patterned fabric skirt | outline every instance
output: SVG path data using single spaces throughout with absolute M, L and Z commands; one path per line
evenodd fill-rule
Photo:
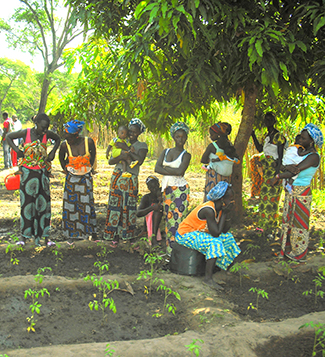
M 21 216 L 20 220 L 22 236 L 26 238 L 32 238 L 33 235 L 36 238 L 48 237 L 50 229 L 51 209 L 49 178 L 45 169 L 34 170 L 21 167 L 22 173 L 20 183 L 20 194 Z
M 195 231 L 180 235 L 177 231 L 176 236 L 176 240 L 179 244 L 184 246 L 198 251 L 206 256 L 206 260 L 216 258 L 216 264 L 220 269 L 226 270 L 233 261 L 241 252 L 232 234 L 230 233 L 221 233 L 218 238 L 214 237 L 208 233 L 199 231 Z
M 66 177 L 63 199 L 63 204 L 62 227 L 64 236 L 73 239 L 88 239 L 89 236 L 96 232 L 96 216 L 94 204 L 93 185 L 93 178 L 90 173 L 81 176 L 68 173 Z
M 260 196 L 261 186 L 263 182 L 263 173 L 262 168 L 258 166 L 258 161 L 259 163 L 261 154 L 254 154 L 250 160 L 251 178 L 252 183 L 251 190 L 251 198 L 253 198 L 257 196 Z
M 311 190 L 309 186 L 293 186 L 293 194 L 286 193 L 282 221 L 281 250 L 282 257 L 286 253 L 290 253 L 291 256 L 296 259 L 300 259 L 304 258 L 308 251 L 309 235 L 309 223 L 312 194 Z
M 171 253 L 172 245 L 175 240 L 175 235 L 178 228 L 183 219 L 187 216 L 189 203 L 189 195 L 190 191 L 188 184 L 183 186 L 167 186 L 163 194 L 164 204 L 164 211 L 166 215 L 166 235 L 167 253 Z
M 259 215 L 258 217 L 259 221 L 258 223 L 261 228 L 268 229 L 273 229 L 277 226 L 278 222 L 278 208 L 282 187 L 281 179 L 273 188 L 270 184 L 270 181 L 276 174 L 275 166 L 276 164 L 275 160 L 271 157 L 266 157 L 261 160 L 263 167 L 263 182 L 261 186 L 259 206 Z
M 223 176 L 219 174 L 214 170 L 213 169 L 209 169 L 206 173 L 206 176 L 204 200 L 203 202 L 207 202 L 208 201 L 206 197 L 210 190 L 214 187 L 215 187 L 218 182 L 222 181 L 231 182 L 231 175 L 229 176 Z
M 134 175 L 131 177 L 122 177 L 122 170 L 115 168 L 111 178 L 111 185 L 109 195 L 106 225 L 104 235 L 104 239 L 109 240 L 114 240 L 115 235 L 124 240 L 133 239 L 136 227 L 136 216 L 138 192 L 138 176 Z

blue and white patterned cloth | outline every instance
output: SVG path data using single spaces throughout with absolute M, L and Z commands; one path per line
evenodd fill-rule
M 231 186 L 232 185 L 225 181 L 221 181 L 217 183 L 217 185 L 212 188 L 207 195 L 207 199 L 211 201 L 215 201 L 223 197 L 225 194 L 229 186 Z
M 77 134 L 81 132 L 85 123 L 84 121 L 73 120 L 68 122 L 63 125 L 65 129 L 65 132 L 71 134 Z
M 317 125 L 310 123 L 309 123 L 302 129 L 307 131 L 313 140 L 317 147 L 322 148 L 323 142 L 323 136 L 322 132 Z
M 206 256 L 206 260 L 216 258 L 216 265 L 223 270 L 227 270 L 228 267 L 233 261 L 241 252 L 232 234 L 230 233 L 224 233 L 220 234 L 217 238 L 213 236 L 208 233 L 199 231 L 194 231 L 181 235 L 176 231 L 175 239 L 177 243 L 184 246 L 198 251 Z
M 146 129 L 145 125 L 143 123 L 140 119 L 136 118 L 132 118 L 129 123 L 128 126 L 130 129 L 130 126 L 134 125 L 138 126 L 139 130 L 140 128 L 140 133 L 144 133 Z
M 170 133 L 172 137 L 173 137 L 176 131 L 181 130 L 185 131 L 186 135 L 187 133 L 187 136 L 190 130 L 188 126 L 183 122 L 178 122 L 174 124 L 173 124 L 170 129 Z

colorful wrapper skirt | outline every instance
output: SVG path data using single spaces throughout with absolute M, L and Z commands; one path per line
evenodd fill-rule
M 33 235 L 36 238 L 49 237 L 51 214 L 51 204 L 49 180 L 46 169 L 28 169 L 24 167 L 21 167 L 22 174 L 20 184 L 20 196 L 21 214 L 20 223 L 22 236 L 26 238 L 32 238 Z
M 136 226 L 136 216 L 138 192 L 138 176 L 134 175 L 131 177 L 122 177 L 122 170 L 115 168 L 112 174 L 108 205 L 106 224 L 104 235 L 104 239 L 109 240 L 114 240 L 115 235 L 124 240 L 132 239 L 134 237 Z
M 259 227 L 266 229 L 274 229 L 278 224 L 278 208 L 282 187 L 280 180 L 273 188 L 270 184 L 270 180 L 276 175 L 276 161 L 272 157 L 268 156 L 261 160 L 263 167 L 263 182 L 261 186 L 259 206 L 259 210 L 258 223 Z
M 66 177 L 63 199 L 63 204 L 62 227 L 64 236 L 71 239 L 88 239 L 89 236 L 96 232 L 96 216 L 94 203 L 93 186 L 93 178 L 90 173 L 83 175 L 75 175 L 68 173 Z
M 205 255 L 207 260 L 211 259 L 216 258 L 216 264 L 220 269 L 226 270 L 233 261 L 241 252 L 232 234 L 230 233 L 221 233 L 218 238 L 214 237 L 208 233 L 199 231 L 194 231 L 180 235 L 177 231 L 176 236 L 176 242 L 184 246 L 198 251 Z
M 262 168 L 259 167 L 258 164 L 259 163 L 261 154 L 254 154 L 250 160 L 251 178 L 252 185 L 251 188 L 251 198 L 253 198 L 257 196 L 260 196 L 261 186 L 263 182 L 263 175 Z
M 188 184 L 183 186 L 167 186 L 163 193 L 164 205 L 164 209 L 166 216 L 166 236 L 167 252 L 171 254 L 172 245 L 175 240 L 175 235 L 178 228 L 183 219 L 187 216 L 189 203 L 189 196 L 190 190 Z
M 293 186 L 293 194 L 286 193 L 283 211 L 282 225 L 281 246 L 281 253 L 282 257 L 286 253 L 290 253 L 291 257 L 298 260 L 304 258 L 306 255 L 308 250 L 309 236 L 309 223 L 312 195 L 311 190 L 309 186 Z
M 231 182 L 231 175 L 229 176 L 223 176 L 219 174 L 214 170 L 213 169 L 209 169 L 206 173 L 206 176 L 204 200 L 203 202 L 207 202 L 207 195 L 212 188 L 215 187 L 218 182 L 222 181 Z

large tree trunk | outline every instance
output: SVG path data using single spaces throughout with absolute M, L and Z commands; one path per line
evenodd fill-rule
M 46 105 L 47 103 L 48 93 L 50 82 L 49 78 L 47 74 L 46 73 L 42 84 L 42 86 L 41 95 L 39 109 L 38 113 L 45 113 Z
M 236 224 L 241 224 L 243 216 L 242 193 L 242 183 L 243 179 L 242 172 L 242 162 L 252 131 L 255 118 L 256 105 L 256 101 L 258 90 L 256 86 L 253 84 L 245 88 L 245 97 L 241 123 L 240 124 L 237 136 L 235 142 L 235 147 L 240 159 L 240 164 L 234 166 L 232 177 L 232 182 L 235 193 L 235 208 Z

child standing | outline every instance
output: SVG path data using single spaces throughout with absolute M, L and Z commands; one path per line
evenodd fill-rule
M 128 128 L 123 125 L 118 128 L 118 137 L 112 139 L 109 144 L 106 153 L 106 157 L 108 160 L 109 156 L 109 152 L 112 151 L 111 154 L 113 158 L 117 157 L 125 150 L 121 149 L 118 145 L 115 144 L 119 143 L 123 143 L 126 144 L 129 149 L 129 151 L 132 151 L 132 147 L 128 139 Z M 127 165 L 131 168 L 135 167 L 138 163 L 138 161 L 133 161 L 130 159 L 126 160 L 121 160 L 122 168 L 123 172 L 122 177 L 131 177 L 132 175 L 131 173 L 127 172 Z

